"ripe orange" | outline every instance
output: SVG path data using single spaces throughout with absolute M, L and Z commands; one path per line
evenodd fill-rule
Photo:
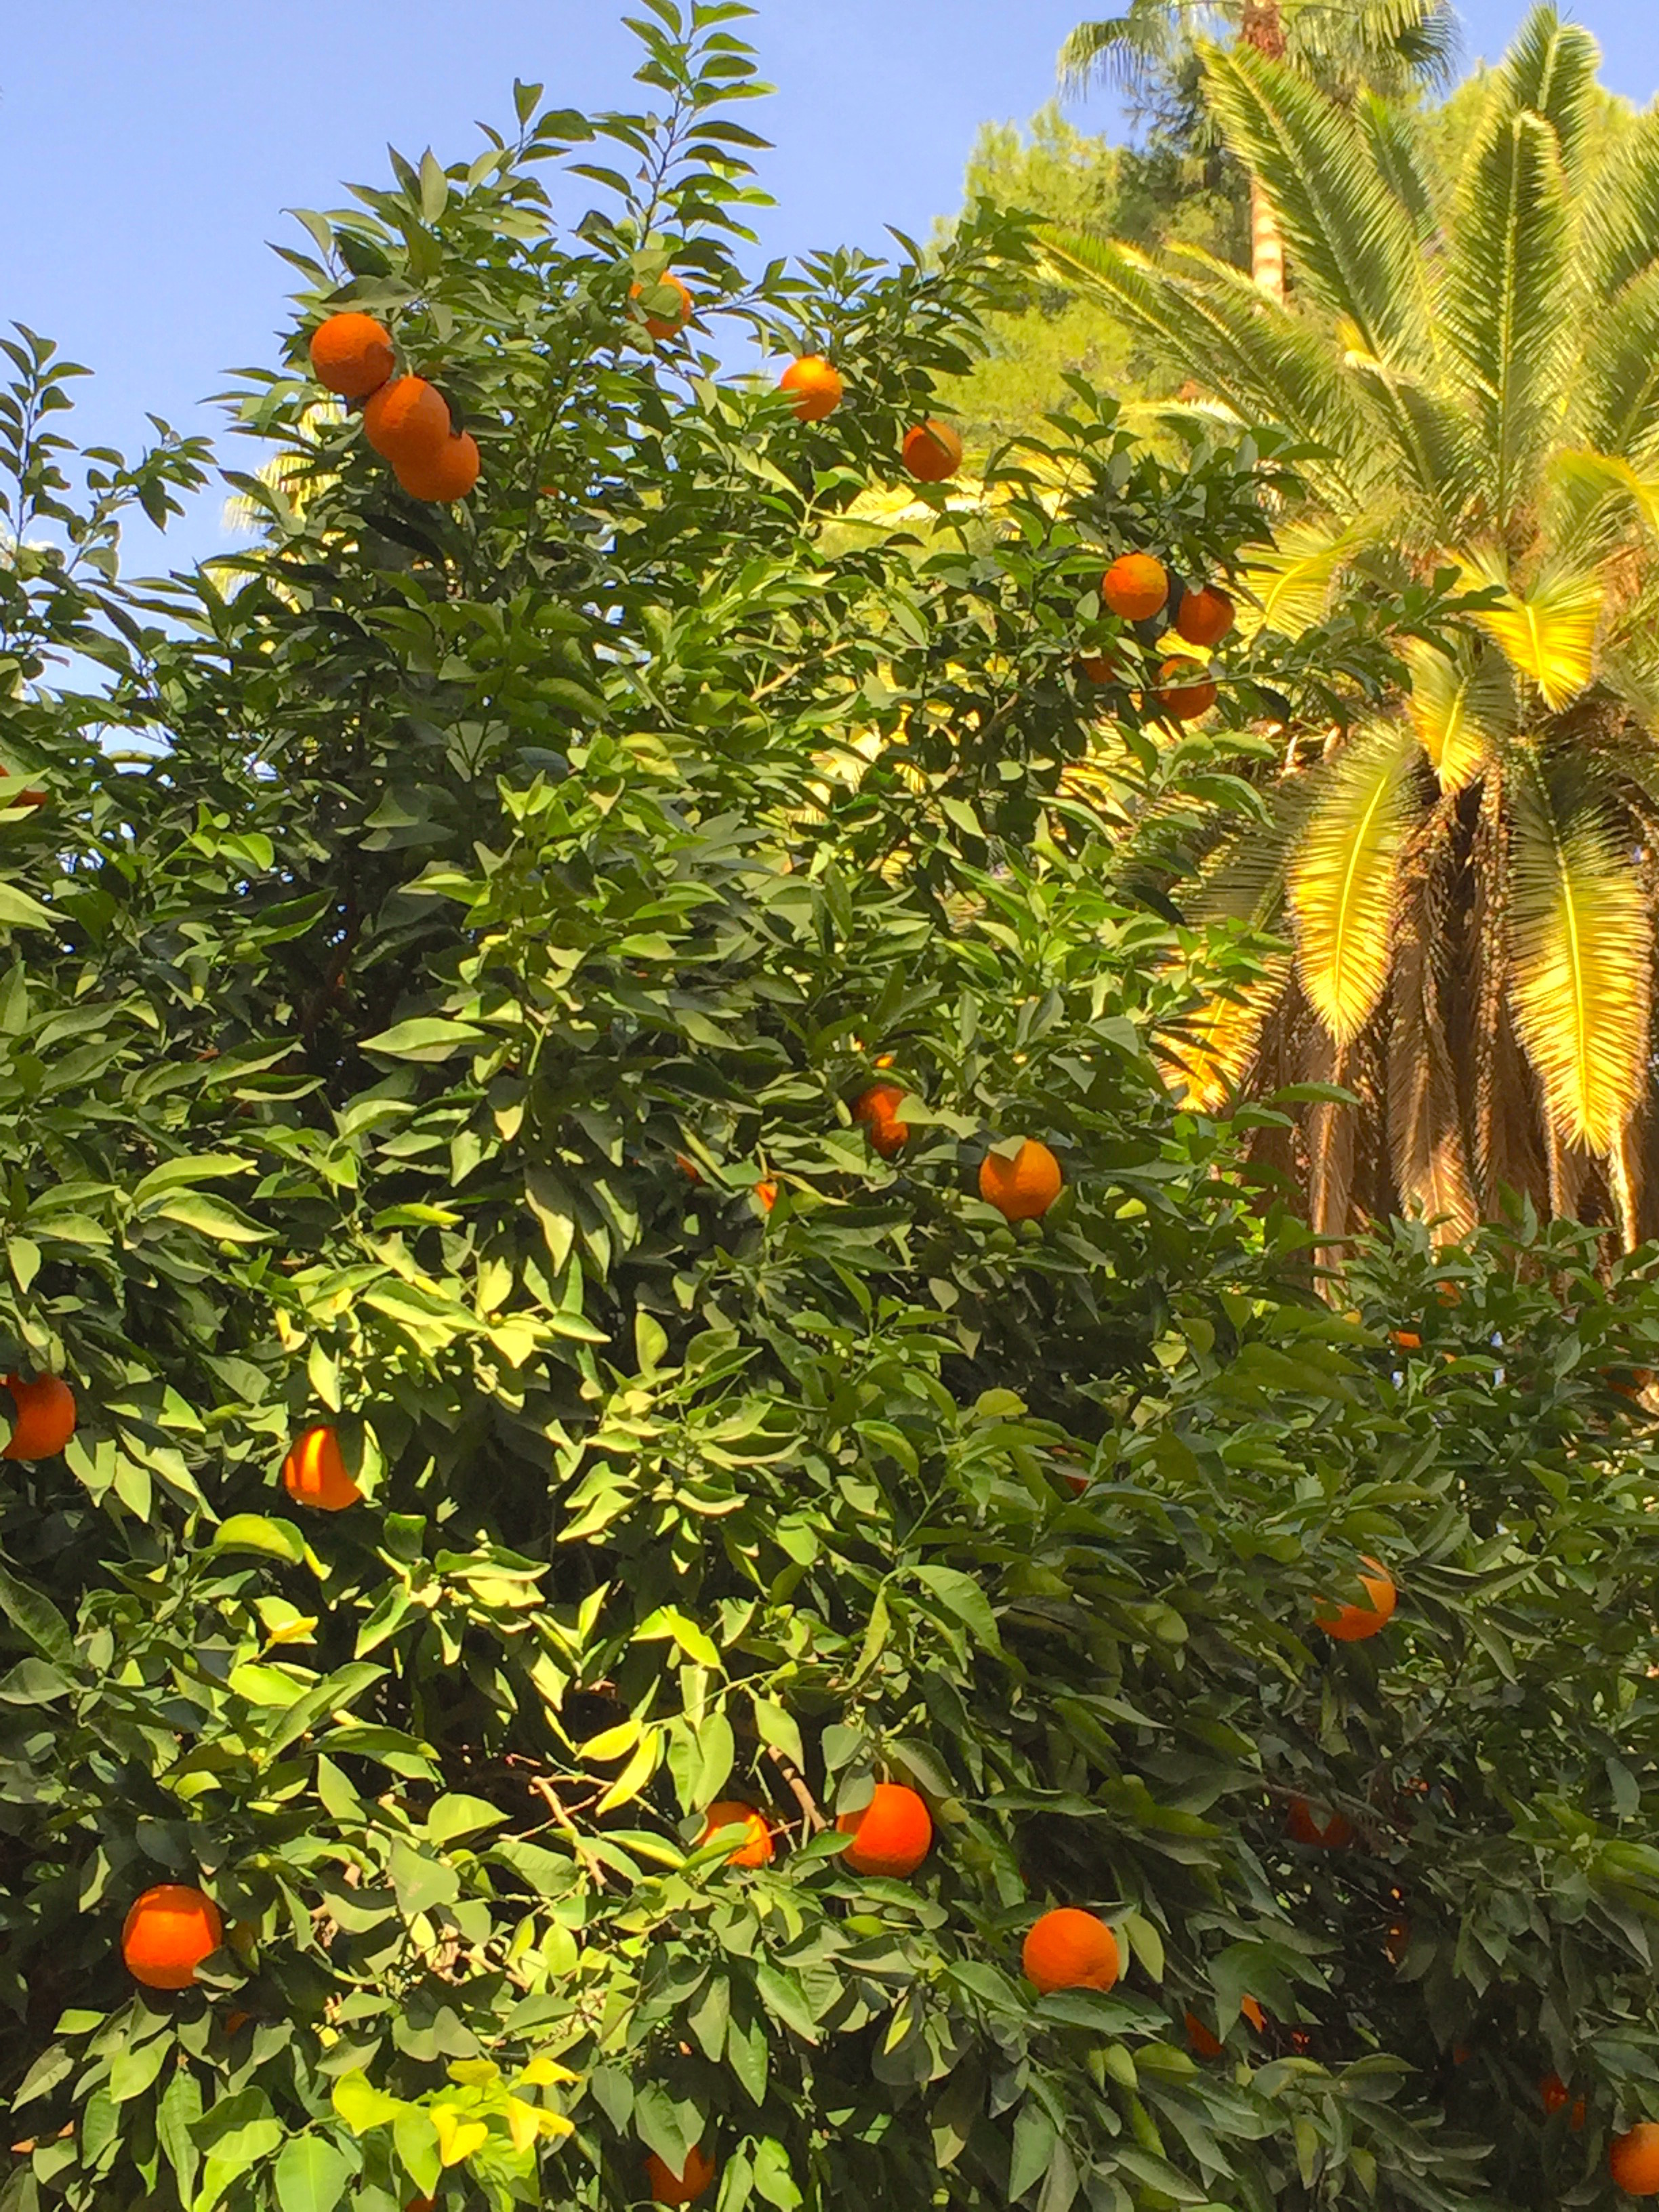
M 1333 1638 L 1345 1642 L 1365 1640 L 1383 1630 L 1394 1613 L 1397 1600 L 1397 1587 L 1377 1559 L 1365 1554 L 1361 1564 L 1374 1570 L 1373 1574 L 1358 1574 L 1355 1577 L 1367 1594 L 1369 1604 L 1334 1603 L 1322 1598 L 1316 1602 L 1315 1616 L 1317 1625 Z
M 1397 1348 L 1405 1351 L 1416 1351 L 1421 1349 L 1421 1336 L 1416 1332 L 1401 1329 L 1390 1332 L 1391 1340 Z
M 1252 1996 L 1245 1995 L 1240 2000 L 1240 2014 L 1258 2033 L 1266 2033 L 1267 2019 L 1262 2008 Z
M 775 1206 L 779 1194 L 779 1186 L 775 1180 L 768 1179 L 760 1182 L 755 1187 L 754 1194 L 764 1212 L 769 1215 Z
M 1539 2094 L 1547 2115 L 1553 2116 L 1568 2104 L 1570 2091 L 1557 2073 L 1551 2072 L 1541 2079 L 1539 2084 Z M 1583 2096 L 1573 2100 L 1568 2124 L 1574 2132 L 1583 2130 L 1587 2117 L 1587 2101 Z
M 436 453 L 453 433 L 449 407 L 435 387 L 419 376 L 404 375 L 382 385 L 365 404 L 362 419 L 365 436 L 373 449 L 397 467 L 417 465 Z
M 811 355 L 795 361 L 782 375 L 780 389 L 793 395 L 793 411 L 802 422 L 817 422 L 836 411 L 844 395 L 844 384 L 839 372 L 823 357 Z
M 1208 586 L 1183 592 L 1173 624 L 1178 635 L 1188 643 L 1208 647 L 1218 643 L 1234 627 L 1235 614 L 1232 600 L 1221 591 Z
M 1152 556 L 1138 552 L 1120 556 L 1105 572 L 1100 588 L 1101 599 L 1111 612 L 1133 623 L 1154 617 L 1166 605 L 1170 587 L 1168 574 L 1163 564 Z
M 1165 660 L 1160 671 L 1161 684 L 1154 696 L 1162 712 L 1178 721 L 1197 719 L 1210 710 L 1216 703 L 1218 689 L 1214 682 L 1200 676 L 1193 663 L 1177 659 Z M 1173 678 L 1195 677 L 1199 679 L 1176 683 Z
M 1203 2059 L 1213 2059 L 1220 2055 L 1224 2047 L 1221 2041 L 1194 2012 L 1189 2010 L 1185 2013 L 1184 2022 L 1192 2047 L 1198 2057 Z
M 343 1510 L 361 1501 L 363 1494 L 345 1467 L 336 1431 L 331 1426 L 319 1425 L 306 1429 L 292 1443 L 283 1465 L 282 1481 L 295 1502 L 329 1512 Z
M 842 1855 L 843 1863 L 859 1875 L 908 1877 L 918 1868 L 931 1849 L 933 1826 L 927 1805 L 916 1791 L 902 1784 L 877 1784 L 869 1804 L 857 1812 L 842 1814 L 836 1826 L 854 1838 Z
M 674 1156 L 675 1164 L 689 1182 L 695 1185 L 702 1183 L 702 1178 L 700 1170 L 695 1161 L 684 1152 L 677 1152 Z
M 366 399 L 391 378 L 395 364 L 391 333 L 373 316 L 349 310 L 330 316 L 313 331 L 309 349 L 313 375 L 329 390 L 352 401 Z
M 907 432 L 902 447 L 902 462 L 908 473 L 918 481 L 930 483 L 945 482 L 954 476 L 962 465 L 963 452 L 961 438 L 951 427 L 931 417 Z
M 4 1387 L 13 1400 L 15 1413 L 9 1438 L 0 1455 L 9 1460 L 32 1462 L 55 1456 L 63 1450 L 76 1428 L 76 1408 L 73 1390 L 61 1376 L 46 1374 L 27 1380 L 15 1374 L 4 1377 Z
M 476 485 L 480 471 L 480 453 L 473 436 L 465 432 L 453 434 L 430 450 L 395 465 L 399 485 L 413 497 L 426 501 L 447 503 L 465 497 Z
M 1339 1812 L 1334 1812 L 1322 1826 L 1306 1799 L 1297 1796 L 1290 1803 L 1287 1825 L 1293 1838 L 1301 1844 L 1327 1849 L 1340 1849 L 1353 1841 L 1355 1832 L 1351 1823 Z
M 1012 1223 L 1041 1218 L 1050 1208 L 1063 1186 L 1064 1176 L 1055 1155 L 1041 1141 L 1026 1139 L 1012 1160 L 988 1152 L 980 1169 L 979 1187 L 981 1197 Z
M 1077 664 L 1080 673 L 1091 684 L 1099 686 L 1109 685 L 1117 680 L 1116 663 L 1112 656 L 1105 654 L 1079 656 Z
M 123 1958 L 131 1974 L 144 1986 L 164 1990 L 180 1990 L 194 1984 L 197 1966 L 223 1941 L 222 1918 L 211 1900 L 194 1887 L 165 1883 L 148 1889 L 134 1903 L 125 1921 L 122 1939 Z
M 1121 1956 L 1113 1930 L 1095 1915 L 1078 1908 L 1061 1907 L 1042 1915 L 1025 1936 L 1022 1954 L 1022 1969 L 1040 1994 L 1080 1987 L 1109 1991 L 1119 1978 Z
M 666 272 L 650 287 L 636 282 L 631 288 L 630 298 L 641 299 L 647 290 L 654 291 L 663 287 L 670 288 L 679 295 L 678 306 L 672 315 L 646 313 L 645 326 L 650 336 L 657 340 L 666 340 L 676 337 L 690 320 L 694 309 L 693 297 L 687 285 L 673 272 Z
M 1613 2138 L 1609 2155 L 1609 2170 L 1615 2185 L 1630 2195 L 1643 2196 L 1659 2194 L 1659 2124 L 1644 2121 Z
M 728 1853 L 728 1864 L 752 1868 L 769 1863 L 774 1856 L 773 1836 L 768 1824 L 757 1810 L 742 1801 L 726 1800 L 714 1802 L 708 1809 L 700 1842 L 705 1844 L 722 1828 L 741 1825 L 745 1832 L 744 1839 Z
M 658 2202 L 677 2207 L 690 2204 L 705 2193 L 715 2176 L 714 2161 L 699 2145 L 689 2152 L 682 2174 L 675 2175 L 656 2153 L 650 2154 L 645 2161 L 650 2195 Z
M 855 1102 L 852 1109 L 854 1121 L 865 1127 L 872 1148 L 883 1158 L 890 1159 L 902 1151 L 910 1135 L 910 1126 L 896 1119 L 896 1110 L 905 1093 L 901 1086 L 888 1083 L 872 1085 Z

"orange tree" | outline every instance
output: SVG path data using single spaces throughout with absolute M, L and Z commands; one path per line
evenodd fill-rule
M 0 1141 L 6 1163 L 0 1341 L 15 1406 L 0 1530 L 0 2053 L 15 2116 L 4 2212 L 534 2203 L 1091 2206 L 1553 2203 L 1659 2096 L 1646 1928 L 1656 1900 L 1652 1489 L 1640 1370 L 1659 1362 L 1659 1304 L 1640 1260 L 1599 1277 L 1582 1231 L 1433 1257 L 1419 1238 L 1366 1251 L 1339 1310 L 1308 1290 L 1305 1233 L 1234 1173 L 1228 1133 L 1173 1105 L 1158 1066 L 1188 993 L 1249 963 L 1109 895 L 1098 819 L 1066 783 L 1106 707 L 1149 775 L 1197 757 L 1151 741 L 1139 667 L 1163 647 L 1099 611 L 1104 561 L 1147 549 L 1196 583 L 1260 535 L 1279 466 L 1246 448 L 1161 469 L 1086 398 L 956 520 L 900 532 L 857 523 L 1024 253 L 1018 228 L 968 223 L 942 258 L 741 273 L 748 60 L 713 6 L 684 31 L 665 0 L 645 36 L 660 118 L 551 113 L 524 87 L 518 132 L 467 167 L 427 161 L 312 230 L 285 368 L 250 385 L 247 425 L 282 445 L 257 547 L 170 586 L 123 586 L 113 553 L 127 504 L 162 515 L 205 457 L 173 440 L 134 468 L 96 454 L 72 497 L 61 363 L 26 341 L 0 418 L 8 475 Z M 397 371 L 429 380 L 476 489 L 450 505 L 411 495 L 354 410 L 319 409 L 307 340 L 338 311 L 383 321 Z M 1347 618 L 1272 662 L 1221 646 L 1217 680 L 1236 711 L 1382 679 Z M 835 362 L 846 398 L 816 424 L 702 350 L 715 321 Z

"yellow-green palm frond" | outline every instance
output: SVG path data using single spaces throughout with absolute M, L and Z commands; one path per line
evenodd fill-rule
M 1400 863 L 1411 828 L 1416 736 L 1404 721 L 1376 724 L 1348 742 L 1320 775 L 1318 793 L 1291 859 L 1287 882 L 1301 983 L 1311 1006 L 1337 1045 L 1352 1042 L 1374 1013 L 1387 982 L 1391 956 Z
M 1573 225 L 1557 135 L 1543 117 L 1529 109 L 1507 113 L 1500 111 L 1465 173 L 1442 296 L 1443 324 L 1458 380 L 1479 427 L 1482 487 L 1489 509 L 1504 528 L 1522 513 L 1533 495 L 1577 339 L 1581 317 Z
M 1279 531 L 1275 542 L 1264 552 L 1255 554 L 1243 573 L 1243 582 L 1254 603 L 1239 610 L 1240 629 L 1246 639 L 1264 629 L 1294 639 L 1321 619 L 1328 610 L 1332 587 L 1367 533 L 1362 525 L 1327 519 L 1287 524 Z
M 1277 954 L 1265 963 L 1262 974 L 1248 983 L 1208 999 L 1190 1018 L 1172 1048 L 1176 1090 L 1186 1103 L 1208 1115 L 1218 1112 L 1242 1085 L 1255 1055 L 1266 1020 L 1282 995 L 1290 974 L 1289 954 Z
M 1522 1043 L 1543 1088 L 1547 1114 L 1561 1142 L 1601 1152 L 1612 1151 L 1644 1096 L 1647 1079 L 1653 921 L 1628 841 L 1595 799 L 1580 795 L 1576 804 L 1534 770 L 1516 777 L 1509 858 L 1509 995 Z
M 344 415 L 340 402 L 318 401 L 305 407 L 296 428 L 301 444 L 290 447 L 264 465 L 246 482 L 247 488 L 234 494 L 225 503 L 222 520 L 225 527 L 243 536 L 285 516 L 298 520 L 331 480 L 319 467 L 316 454 L 325 436 L 339 428 Z
M 1519 592 L 1494 560 L 1478 556 L 1464 570 L 1471 585 L 1495 585 L 1503 594 L 1497 605 L 1474 617 L 1502 650 L 1513 667 L 1534 684 L 1547 706 L 1554 711 L 1565 706 L 1589 684 L 1595 672 L 1597 633 L 1604 603 L 1603 585 L 1594 571 L 1551 565 Z
M 1659 541 L 1659 475 L 1644 473 L 1622 457 L 1590 450 L 1568 448 L 1553 454 L 1548 469 L 1552 496 L 1551 538 L 1556 546 L 1576 556 L 1579 563 L 1587 566 L 1615 551 L 1626 536 L 1632 516 L 1654 538 Z
M 1450 654 L 1424 641 L 1413 640 L 1404 648 L 1413 683 L 1408 704 L 1412 724 L 1445 794 L 1463 789 L 1515 731 L 1516 720 L 1516 688 L 1506 661 L 1498 652 L 1480 645 L 1467 645 Z

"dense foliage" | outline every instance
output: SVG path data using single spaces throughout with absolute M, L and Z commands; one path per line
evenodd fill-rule
M 1638 1266 L 1603 1280 L 1582 1241 L 1433 1260 L 1419 1239 L 1368 1256 L 1340 1312 L 1311 1293 L 1304 1231 L 1232 1170 L 1230 1134 L 1174 1105 L 1159 1069 L 1195 984 L 1248 972 L 1246 952 L 1109 898 L 1098 817 L 1068 783 L 1106 702 L 1152 775 L 1141 688 L 1091 687 L 1077 652 L 1158 653 L 1098 614 L 1103 557 L 1148 544 L 1194 578 L 1235 562 L 1285 477 L 1249 448 L 1164 471 L 1088 407 L 929 533 L 849 528 L 1023 251 L 1018 226 L 966 227 L 935 268 L 826 260 L 753 288 L 738 271 L 748 61 L 710 5 L 685 37 L 661 0 L 643 74 L 668 112 L 588 124 L 520 89 L 520 135 L 447 171 L 430 158 L 313 231 L 289 368 L 251 393 L 248 423 L 291 450 L 257 546 L 173 587 L 123 588 L 109 556 L 124 501 L 163 510 L 203 458 L 174 445 L 69 497 L 50 354 L 15 354 L 5 811 L 4 1347 L 15 1368 L 67 1373 L 82 1419 L 64 1455 L 13 1463 L 0 1519 L 0 1986 L 16 2129 L 5 2212 L 538 2202 L 620 2206 L 704 2148 L 714 2205 L 1088 2205 L 1554 2203 L 1658 2080 L 1644 1917 L 1654 1909 L 1651 1454 L 1632 1373 L 1659 1350 L 1659 1298 Z M 484 482 L 465 507 L 420 506 L 302 374 L 306 331 L 346 301 L 382 315 L 480 441 Z M 642 322 L 669 260 L 714 312 L 836 355 L 849 398 L 822 428 Z M 179 1994 L 134 1988 L 120 1953 L 127 1909 L 158 1881 L 204 1889 L 228 1934 Z M 1057 1903 L 1109 1918 L 1127 1964 L 1117 1989 L 1036 1996 L 1018 1972 L 1024 1932 Z M 923 1793 L 938 1834 L 914 1880 L 856 1875 L 834 1826 L 882 1778 Z M 1030 1136 L 1054 1148 L 1066 1185 L 1045 1219 L 1013 1228 L 975 1194 L 987 1148 Z M 289 1439 L 318 1420 L 337 1427 L 362 1501 L 308 1512 L 278 1480 Z M 1405 1592 L 1383 1638 L 1338 1647 L 1310 1624 L 1370 1552 Z M 1315 635 L 1218 661 L 1244 705 L 1276 679 L 1300 711 L 1322 656 Z M 776 1856 L 750 1871 L 700 1840 L 708 1807 L 736 1797 L 763 1808 Z M 848 1109 L 884 1066 L 911 1135 L 889 1163 Z M 1551 2066 L 1589 2100 L 1583 2134 L 1537 2101 Z M 1343 1850 L 1305 1844 L 1297 1797 L 1355 1831 Z M 597 181 L 611 211 L 556 225 L 554 199 Z

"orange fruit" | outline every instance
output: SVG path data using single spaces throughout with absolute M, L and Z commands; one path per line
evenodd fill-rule
M 793 413 L 803 422 L 815 422 L 824 419 L 837 409 L 844 395 L 844 383 L 838 371 L 823 356 L 812 356 L 796 360 L 781 379 L 780 389 L 792 395 Z
M 1047 1212 L 1063 1187 L 1064 1176 L 1058 1160 L 1051 1150 L 1038 1140 L 1025 1139 L 1012 1160 L 988 1152 L 980 1169 L 979 1187 L 981 1198 L 1001 1212 L 1011 1223 L 1038 1218 Z
M 1353 1841 L 1355 1832 L 1351 1823 L 1339 1812 L 1334 1812 L 1322 1826 L 1305 1797 L 1297 1796 L 1290 1803 L 1287 1825 L 1291 1837 L 1299 1843 L 1324 1849 L 1340 1849 Z
M 962 465 L 963 452 L 961 438 L 952 428 L 931 417 L 907 432 L 902 447 L 902 462 L 908 473 L 918 481 L 932 483 L 945 482 L 955 475 Z
M 395 364 L 391 333 L 375 318 L 360 312 L 349 311 L 330 315 L 313 334 L 309 349 L 313 372 L 318 381 L 334 392 L 353 401 L 366 399 L 391 379 Z
M 1334 1603 L 1322 1599 L 1316 1601 L 1315 1610 L 1316 1624 L 1334 1639 L 1346 1642 L 1365 1640 L 1383 1630 L 1394 1613 L 1397 1599 L 1397 1587 L 1377 1559 L 1365 1554 L 1361 1564 L 1374 1570 L 1373 1574 L 1358 1574 L 1355 1577 L 1367 1594 L 1369 1604 Z
M 1109 685 L 1117 680 L 1116 662 L 1111 656 L 1105 654 L 1079 656 L 1077 663 L 1079 672 L 1090 683 L 1097 686 Z
M 843 1863 L 859 1875 L 907 1877 L 917 1869 L 930 1850 L 933 1827 L 927 1805 L 918 1793 L 903 1784 L 877 1784 L 869 1804 L 857 1812 L 842 1814 L 837 1821 L 838 1829 L 854 1838 L 842 1855 Z
M 1220 2040 L 1194 2011 L 1188 2010 L 1183 2018 L 1189 2041 L 1196 2055 L 1202 2059 L 1213 2059 L 1220 2055 L 1224 2047 Z
M 283 1464 L 282 1480 L 290 1497 L 297 1503 L 330 1512 L 343 1510 L 361 1501 L 363 1494 L 345 1467 L 336 1431 L 331 1426 L 319 1425 L 307 1428 L 293 1442 Z
M 47 1374 L 27 1380 L 15 1374 L 4 1377 L 4 1388 L 10 1395 L 16 1412 L 9 1441 L 0 1454 L 0 1457 L 29 1462 L 55 1456 L 63 1450 L 76 1428 L 76 1408 L 73 1390 L 61 1376 Z
M 404 2207 L 404 2212 L 436 2212 L 437 2198 L 418 2197 L 408 2201 Z
M 1022 1950 L 1022 1970 L 1041 1995 L 1079 1987 L 1107 1991 L 1115 1985 L 1120 1972 L 1119 1948 L 1112 1929 L 1094 1914 L 1073 1907 L 1062 1907 L 1043 1913 L 1027 1933 Z
M 631 288 L 630 297 L 638 301 L 648 289 L 653 291 L 664 287 L 670 288 L 679 295 L 678 306 L 672 316 L 646 313 L 645 326 L 650 336 L 658 340 L 670 339 L 677 336 L 690 320 L 694 309 L 693 297 L 687 285 L 673 272 L 665 272 L 649 287 L 636 282 Z
M 416 499 L 447 504 L 466 496 L 475 486 L 480 471 L 479 451 L 474 437 L 465 433 L 453 434 L 434 447 L 394 465 L 401 488 Z
M 1176 720 L 1182 721 L 1200 718 L 1216 704 L 1218 691 L 1215 683 L 1200 675 L 1194 664 L 1178 659 L 1165 660 L 1160 671 L 1161 684 L 1154 695 L 1160 710 Z M 1171 681 L 1178 678 L 1197 678 L 1182 682 Z
M 1163 564 L 1152 556 L 1137 552 L 1120 556 L 1105 572 L 1100 588 L 1101 599 L 1111 612 L 1127 621 L 1137 622 L 1154 617 L 1167 604 L 1170 587 L 1169 576 Z
M 769 1214 L 775 1206 L 779 1194 L 779 1186 L 775 1181 L 768 1178 L 755 1185 L 754 1194 L 764 1212 Z
M 1614 2136 L 1609 2154 L 1609 2172 L 1617 2187 L 1633 2196 L 1659 2195 L 1659 2124 L 1642 2121 L 1628 2130 Z
M 49 794 L 44 788 L 27 787 L 0 803 L 9 808 L 22 806 L 37 807 L 46 804 Z M 9 775 L 14 772 L 0 765 L 0 775 Z
M 130 1973 L 144 1986 L 159 1990 L 179 1991 L 194 1984 L 198 1966 L 222 1942 L 222 1918 L 211 1900 L 194 1887 L 165 1883 L 148 1889 L 137 1899 L 126 1917 L 122 1935 L 122 1954 Z
M 1266 2033 L 1268 2020 L 1262 2008 L 1252 1996 L 1245 1995 L 1240 1999 L 1240 2014 L 1258 2033 Z
M 1551 2072 L 1541 2079 L 1539 2084 L 1539 2094 L 1547 2115 L 1553 2116 L 1568 2104 L 1570 2091 L 1557 2073 Z M 1587 2100 L 1582 2096 L 1573 2100 L 1568 2124 L 1573 2131 L 1583 2130 L 1587 2117 Z
M 435 387 L 419 376 L 404 375 L 382 385 L 366 403 L 362 417 L 364 434 L 372 448 L 398 468 L 419 464 L 436 453 L 453 432 L 448 405 Z
M 1173 624 L 1177 635 L 1188 643 L 1208 647 L 1218 643 L 1234 627 L 1235 614 L 1232 600 L 1221 591 L 1208 586 L 1183 592 Z
M 905 1093 L 900 1085 L 884 1083 L 870 1086 L 855 1102 L 852 1109 L 854 1121 L 865 1127 L 872 1146 L 882 1158 L 890 1159 L 902 1151 L 910 1134 L 910 1126 L 896 1119 L 896 1110 Z
M 1421 1349 L 1421 1336 L 1416 1332 L 1401 1329 L 1390 1332 L 1390 1340 L 1397 1348 L 1405 1351 L 1416 1351 Z
M 700 1841 L 706 1844 L 721 1828 L 741 1825 L 745 1832 L 744 1839 L 728 1853 L 728 1864 L 752 1868 L 770 1863 L 775 1854 L 771 1831 L 758 1810 L 741 1801 L 718 1801 L 708 1808 Z
M 675 1152 L 674 1160 L 677 1167 L 688 1181 L 695 1185 L 702 1183 L 702 1178 L 700 1170 L 695 1161 L 684 1152 Z
M 714 2178 L 715 2164 L 699 2145 L 689 2152 L 683 2172 L 676 2176 L 657 2154 L 650 2154 L 645 2161 L 650 2195 L 658 2202 L 677 2207 L 690 2204 L 703 2195 Z

